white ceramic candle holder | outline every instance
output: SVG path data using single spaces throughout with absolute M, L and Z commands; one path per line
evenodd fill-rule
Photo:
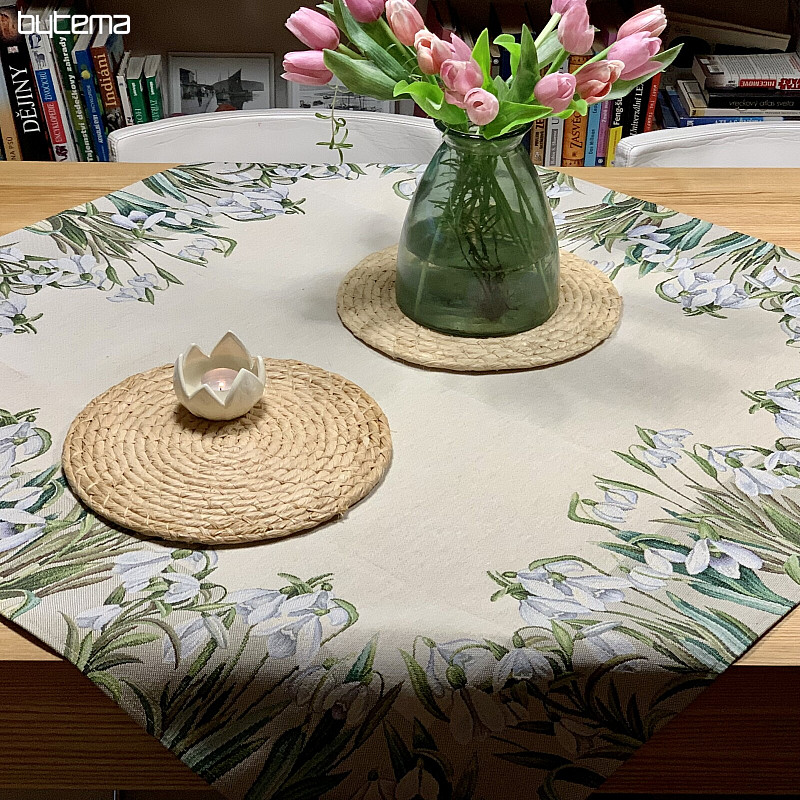
M 195 343 L 176 360 L 174 372 L 174 389 L 180 403 L 194 415 L 211 420 L 229 420 L 245 415 L 263 396 L 266 380 L 263 359 L 259 356 L 252 356 L 238 337 L 233 332 L 227 331 L 208 357 Z

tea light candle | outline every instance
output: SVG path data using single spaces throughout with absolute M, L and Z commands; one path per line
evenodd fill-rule
M 173 375 L 173 387 L 178 400 L 190 413 L 202 418 L 220 421 L 231 420 L 245 415 L 259 402 L 264 394 L 266 382 L 266 372 L 263 359 L 259 356 L 252 356 L 238 337 L 229 330 L 215 346 L 210 355 L 206 355 L 197 345 L 193 345 L 176 360 Z
M 213 390 L 222 392 L 230 390 L 234 381 L 238 374 L 236 370 L 225 368 L 217 368 L 207 371 L 201 378 L 202 383 L 206 385 Z

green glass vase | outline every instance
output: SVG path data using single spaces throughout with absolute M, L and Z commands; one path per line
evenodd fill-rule
M 444 142 L 425 171 L 406 216 L 400 242 L 397 265 L 396 296 L 400 309 L 418 324 L 447 334 L 476 337 L 498 337 L 526 331 L 543 324 L 557 309 L 559 293 L 559 251 L 554 222 L 534 165 L 522 143 L 525 132 L 515 132 L 490 141 L 478 136 L 444 130 Z

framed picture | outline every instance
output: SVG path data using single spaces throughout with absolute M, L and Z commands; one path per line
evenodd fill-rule
M 391 113 L 395 113 L 397 101 L 382 101 L 351 92 L 335 78 L 328 84 L 321 86 L 304 85 L 295 83 L 289 83 L 289 106 L 293 108 L 312 109 L 322 111 L 329 109 L 336 92 L 336 107 L 338 111 L 351 110 Z
M 274 108 L 274 54 L 242 54 L 170 53 L 169 58 L 170 113 L 189 115 L 222 111 L 265 109 Z

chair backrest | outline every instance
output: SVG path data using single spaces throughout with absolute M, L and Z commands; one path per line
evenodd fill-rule
M 655 131 L 624 138 L 618 143 L 614 165 L 627 167 L 800 167 L 800 122 L 777 121 L 704 125 Z
M 125 162 L 170 162 L 187 163 L 207 161 L 223 161 L 277 163 L 338 163 L 338 153 L 317 144 L 328 139 L 332 130 L 330 124 L 316 117 L 313 110 L 274 109 L 270 110 L 224 112 L 169 118 L 156 122 L 127 127 L 113 132 L 109 136 L 111 160 Z M 443 139 L 432 121 L 405 115 L 350 111 L 336 114 L 348 120 L 348 141 L 353 147 L 345 151 L 345 160 L 354 163 L 380 163 L 407 164 L 428 163 Z

